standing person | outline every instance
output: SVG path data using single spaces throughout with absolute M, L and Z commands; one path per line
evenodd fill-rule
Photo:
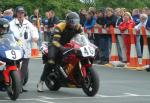
M 3 11 L 0 7 L 0 18 L 3 17 Z
M 88 12 L 84 9 L 81 9 L 79 14 L 80 18 L 80 23 L 83 27 L 84 26 L 86 19 L 86 12 Z
M 98 57 L 95 59 L 99 59 L 97 61 L 98 64 L 105 64 L 105 59 L 104 61 L 105 55 L 105 42 L 106 42 L 105 38 L 107 38 L 105 34 L 99 33 L 94 35 L 95 39 L 94 42 L 95 40 L 95 45 L 99 47 L 99 55 L 95 57 Z M 97 10 L 97 11 L 96 15 L 97 13 L 97 18 L 96 23 L 94 27 L 97 28 L 103 28 L 106 22 L 106 19 L 104 13 L 105 13 L 105 9 L 104 9 Z
M 117 46 L 119 58 L 122 62 L 127 62 L 126 54 L 125 51 L 126 51 L 124 41 L 123 42 L 124 35 L 121 34 L 117 34 Z M 118 8 L 116 9 L 115 10 L 115 15 L 117 16 L 116 27 L 117 29 L 119 26 L 119 25 L 123 20 L 124 10 L 122 8 Z
M 142 57 L 141 48 L 141 41 L 140 43 L 141 39 L 141 35 L 136 35 L 136 46 L 137 54 L 138 58 L 141 58 Z M 136 26 L 137 25 L 140 23 L 140 14 L 139 9 L 133 9 L 132 14 L 133 22 L 134 20 Z
M 42 45 L 42 28 L 41 30 L 42 16 L 40 14 L 39 9 L 35 9 L 34 12 L 34 14 L 30 16 L 30 20 L 34 26 L 38 29 L 39 38 L 38 43 L 39 49 Z
M 111 33 L 110 35 L 109 30 L 110 26 L 111 26 L 115 27 L 116 25 L 117 18 L 114 14 L 114 10 L 113 9 L 108 7 L 107 9 L 106 7 L 106 23 L 104 27 L 108 32 L 107 36 L 106 34 L 106 38 L 105 45 L 106 45 L 105 50 L 105 56 L 104 60 L 105 58 L 105 63 L 108 63 L 109 61 L 109 55 L 111 48 L 112 43 L 111 38 Z
M 48 20 L 48 34 L 47 34 L 49 38 L 50 40 L 51 38 L 51 32 L 57 23 L 58 24 L 60 22 L 59 18 L 56 16 L 54 11 L 52 10 L 49 11 L 49 16 L 50 16 Z
M 49 39 L 48 34 L 48 20 L 50 17 L 49 11 L 46 11 L 45 14 L 45 18 L 43 20 L 44 32 L 44 41 L 48 41 L 48 37 Z
M 140 23 L 139 24 L 135 26 L 135 30 L 140 34 L 137 34 L 141 36 L 140 31 L 142 27 L 142 26 L 146 28 L 148 30 L 150 30 L 150 19 L 148 19 L 148 15 L 143 13 L 144 14 L 140 14 Z M 142 54 L 141 51 L 142 53 L 141 46 L 140 44 L 139 47 L 138 46 L 137 51 L 140 51 L 141 55 L 142 58 Z M 150 51 L 150 46 L 149 35 L 147 39 L 148 39 L 149 53 Z M 139 41 L 136 41 L 136 43 L 139 43 Z
M 133 28 L 134 28 L 135 24 L 130 13 L 129 12 L 125 12 L 123 18 L 123 22 L 120 23 L 119 28 L 121 32 L 125 32 L 124 31 L 129 29 L 130 27 Z M 130 54 L 131 40 L 130 35 L 124 35 L 124 43 L 126 48 L 126 52 L 127 62 L 129 62 L 130 58 Z
M 14 38 L 15 38 L 17 42 L 19 42 L 21 47 L 24 49 L 24 53 L 25 53 L 22 61 L 21 72 L 22 85 L 24 82 L 24 80 L 27 73 L 28 69 L 29 60 L 31 56 L 31 47 L 30 43 L 32 39 L 35 42 L 37 42 L 38 38 L 39 38 L 37 29 L 26 19 L 25 18 L 25 11 L 23 6 L 18 6 L 15 10 L 15 17 L 10 23 L 10 29 L 14 34 Z M 24 90 L 22 87 L 22 92 L 26 92 L 28 90 Z
M 86 20 L 84 26 L 85 29 L 91 30 L 93 27 L 94 29 L 94 27 L 96 23 L 96 18 L 94 12 L 90 11 L 89 10 L 86 16 Z M 90 41 L 94 43 L 94 33 L 88 33 L 88 37 L 90 40 Z
M 12 9 L 7 9 L 9 10 L 5 10 L 3 14 L 3 18 L 7 19 L 9 22 L 13 20 L 13 13 Z

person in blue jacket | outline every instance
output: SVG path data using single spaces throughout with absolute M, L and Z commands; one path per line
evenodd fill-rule
M 87 14 L 86 19 L 86 21 L 84 25 L 85 29 L 92 29 L 96 23 L 96 17 L 95 17 L 93 12 L 89 11 Z

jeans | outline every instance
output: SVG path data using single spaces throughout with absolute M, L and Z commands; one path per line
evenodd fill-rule
M 123 61 L 127 61 L 126 52 L 125 43 L 124 42 L 124 38 L 123 40 L 124 35 L 120 34 L 122 35 L 117 35 L 117 42 L 118 54 L 121 60 Z
M 110 47 L 111 40 L 109 36 L 107 35 L 101 35 L 99 38 L 99 46 L 101 53 L 101 60 L 104 61 L 109 61 L 109 57 L 110 49 L 111 45 Z
M 39 36 L 38 44 L 39 50 L 42 45 L 42 37 L 43 39 L 42 34 L 40 31 L 38 32 Z
M 21 71 L 21 79 L 22 83 L 23 83 L 28 70 L 29 58 L 23 58 L 22 62 Z
M 136 38 L 136 45 L 137 55 L 140 59 L 142 56 L 141 47 L 140 38 L 141 40 L 141 35 L 137 35 Z

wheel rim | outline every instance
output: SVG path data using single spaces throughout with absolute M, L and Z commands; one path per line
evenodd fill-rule
M 48 82 L 47 80 L 48 85 L 53 86 L 55 85 L 55 83 L 53 79 L 52 79 L 50 75 L 48 75 L 47 78 Z
M 93 83 L 90 73 L 89 75 L 88 73 L 86 78 L 84 78 L 84 85 L 87 90 L 91 92 L 93 91 Z

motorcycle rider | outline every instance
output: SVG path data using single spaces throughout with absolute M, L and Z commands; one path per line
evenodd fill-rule
M 9 21 L 3 18 L 0 18 L 0 37 L 3 35 L 8 33 L 9 32 L 10 24 L 9 26 Z
M 45 66 L 39 82 L 37 85 L 37 91 L 39 92 L 43 92 L 43 83 L 45 80 L 46 73 L 48 73 L 49 68 L 53 68 L 55 65 L 56 61 L 60 60 L 60 58 L 56 58 L 59 54 L 60 56 L 61 51 L 65 49 L 64 48 L 63 46 L 67 43 L 75 36 L 79 33 L 83 32 L 82 31 L 80 23 L 80 19 L 78 14 L 75 12 L 71 12 L 66 15 L 65 22 L 62 22 L 56 25 L 56 28 L 55 26 L 53 33 L 52 38 L 53 39 L 49 40 L 48 51 L 48 59 L 46 63 L 45 62 Z
M 21 70 L 21 74 L 22 84 L 24 83 L 24 80 L 27 73 L 28 69 L 29 60 L 31 56 L 31 41 L 36 42 L 37 42 L 38 38 L 39 38 L 37 28 L 32 25 L 31 22 L 30 22 L 26 19 L 25 18 L 25 10 L 23 6 L 18 6 L 17 8 L 16 6 L 15 13 L 15 17 L 10 23 L 10 30 L 13 32 L 15 40 L 17 41 L 24 50 L 25 52 L 22 62 Z M 24 90 L 22 87 L 22 92 L 26 92 L 28 90 Z

